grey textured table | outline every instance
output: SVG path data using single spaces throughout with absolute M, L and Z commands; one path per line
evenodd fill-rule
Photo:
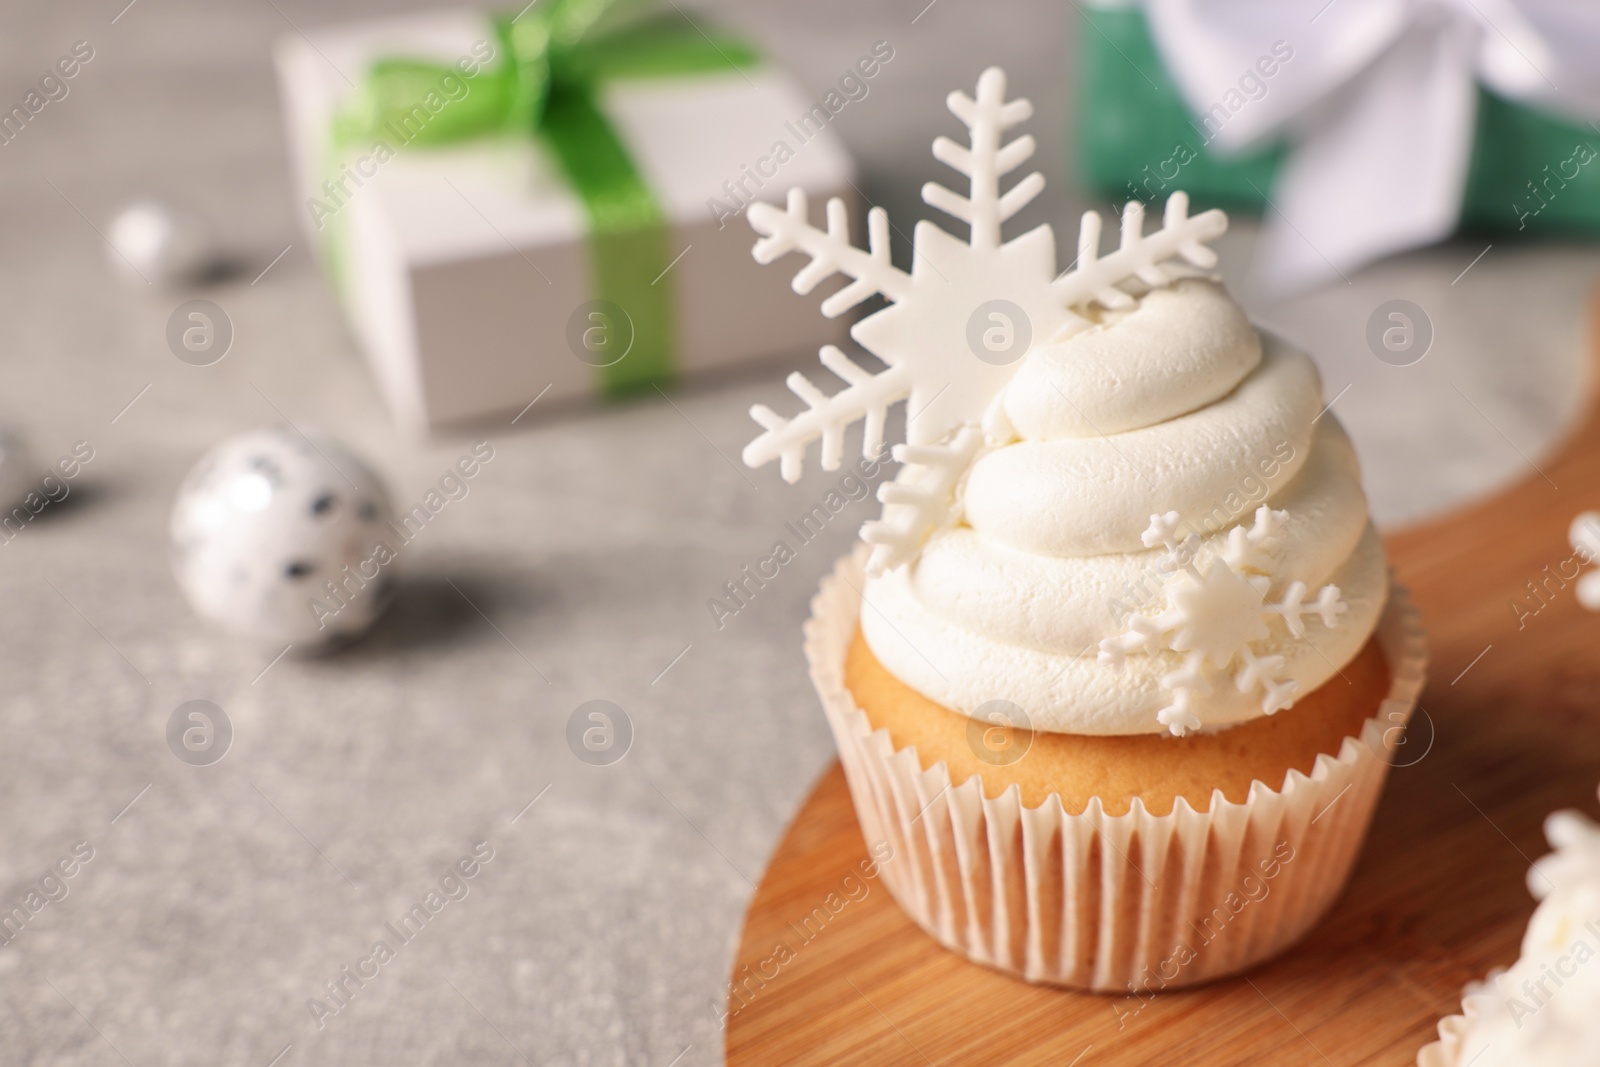
M 89 1065 L 698 1064 L 720 1061 L 718 1006 L 744 903 L 783 824 L 833 751 L 805 679 L 797 632 L 813 587 L 871 507 L 856 504 L 719 632 L 704 604 L 834 480 L 818 474 L 794 487 L 731 462 L 751 432 L 746 406 L 783 399 L 777 370 L 678 390 L 673 397 L 483 429 L 496 458 L 407 552 L 407 577 L 394 610 L 370 640 L 336 657 L 305 662 L 218 637 L 189 614 L 167 571 L 164 522 L 180 476 L 215 439 L 283 419 L 338 432 L 377 462 L 403 507 L 419 498 L 473 438 L 413 442 L 395 436 L 295 224 L 267 46 L 276 35 L 380 7 L 265 0 L 13 3 L 0 39 L 0 101 L 15 101 L 77 39 L 93 43 L 96 58 L 0 157 L 3 413 L 48 461 L 87 439 L 96 455 L 70 494 L 0 549 L 0 902 L 13 906 L 80 840 L 95 853 L 0 953 L 0 1063 Z M 1376 514 L 1387 523 L 1431 512 L 1531 470 L 1575 405 L 1597 252 L 1589 247 L 1496 245 L 1461 277 L 1488 237 L 1410 255 L 1289 305 L 1252 309 L 1314 350 L 1364 457 Z M 952 129 L 941 98 L 996 61 L 1036 103 L 1048 218 L 1069 237 L 1084 203 L 1065 164 L 1072 5 L 858 4 L 828 3 L 743 5 L 726 11 L 819 94 L 878 38 L 893 42 L 897 57 L 837 125 L 862 162 L 865 185 L 908 233 L 933 134 Z M 159 194 L 209 210 L 245 267 L 206 295 L 226 308 L 239 333 L 232 353 L 209 369 L 180 364 L 164 347 L 163 326 L 179 296 L 114 284 L 96 228 L 136 193 Z M 308 1006 L 480 840 L 495 854 L 452 902 L 321 1025 Z M 1361 339 L 1371 309 L 1395 295 L 1421 303 L 1438 328 L 1433 353 L 1410 369 L 1380 365 Z M 174 707 L 199 696 L 225 707 L 237 734 L 225 760 L 199 769 L 175 760 L 163 736 Z M 594 697 L 623 706 L 637 732 L 630 753 L 609 768 L 581 764 L 564 742 L 568 714 Z M 1223 245 L 1232 273 L 1247 261 L 1253 228 L 1241 224 Z

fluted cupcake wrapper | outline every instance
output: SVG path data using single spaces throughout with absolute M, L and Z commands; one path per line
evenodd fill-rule
M 1418 615 L 1402 589 L 1394 587 L 1377 635 L 1392 675 L 1390 692 L 1357 737 L 1345 738 L 1337 756 L 1319 755 L 1310 776 L 1292 770 L 1278 790 L 1256 781 L 1243 804 L 1214 793 L 1208 812 L 1197 812 L 1181 797 L 1170 815 L 1151 815 L 1137 798 L 1126 815 L 1108 816 L 1096 800 L 1083 814 L 1068 814 L 1054 795 L 1039 807 L 1025 807 L 1015 784 L 998 798 L 985 798 L 976 777 L 952 788 L 945 763 L 924 768 L 914 747 L 896 750 L 886 730 L 875 730 L 844 685 L 844 661 L 858 622 L 863 579 L 861 554 L 843 558 L 815 596 L 804 636 L 811 674 L 830 723 L 862 829 L 869 844 L 888 842 L 895 858 L 881 865 L 882 878 L 907 915 L 942 944 L 979 962 L 1033 981 L 1105 992 L 1177 988 L 1237 972 L 1280 951 L 1312 928 L 1342 889 L 1362 843 L 1402 731 L 1423 685 L 1426 656 Z

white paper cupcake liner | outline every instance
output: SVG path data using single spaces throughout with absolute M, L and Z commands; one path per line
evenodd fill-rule
M 895 751 L 887 730 L 875 730 L 844 685 L 844 661 L 858 622 L 863 575 L 861 554 L 842 559 L 816 595 L 805 631 L 805 654 L 832 730 L 865 838 L 891 844 L 895 858 L 880 867 L 885 883 L 908 916 L 945 946 L 985 964 L 1033 981 L 1104 992 L 1178 988 L 1239 971 L 1282 950 L 1312 927 L 1341 892 L 1366 834 L 1403 723 L 1407 722 L 1423 684 L 1427 654 L 1417 612 L 1402 589 L 1394 587 L 1377 635 L 1392 675 L 1390 692 L 1357 737 L 1345 738 L 1337 756 L 1319 755 L 1309 776 L 1292 770 L 1278 790 L 1257 781 L 1242 804 L 1214 794 L 1207 812 L 1197 812 L 1181 797 L 1169 816 L 1150 815 L 1138 799 L 1124 816 L 1107 816 L 1095 800 L 1083 814 L 1069 815 L 1055 795 L 1037 808 L 1024 807 L 1015 784 L 995 800 L 984 796 L 976 776 L 953 788 L 944 762 L 924 769 L 914 746 Z

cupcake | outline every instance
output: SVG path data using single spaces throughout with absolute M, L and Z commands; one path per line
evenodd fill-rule
M 1546 836 L 1555 852 L 1534 863 L 1527 876 L 1528 887 L 1539 903 L 1526 930 L 1519 959 L 1508 969 L 1491 973 L 1485 981 L 1467 987 L 1462 1015 L 1446 1017 L 1439 1025 L 1440 1040 L 1424 1048 L 1418 1058 L 1419 1067 L 1584 1067 L 1594 1064 L 1600 1041 L 1600 926 L 1600 826 L 1576 811 L 1554 812 L 1546 821 Z
M 1181 192 L 1167 200 L 1160 227 L 1146 232 L 1142 204 L 1127 205 L 1116 249 L 1101 253 L 1099 216 L 1085 215 L 1073 267 L 1059 274 L 1048 225 L 1002 241 L 1002 224 L 1037 195 L 1043 179 L 1035 172 L 1002 189 L 1002 177 L 1032 155 L 1032 138 L 1004 134 L 1031 113 L 1026 100 L 1006 100 L 1004 74 L 992 68 L 948 106 L 969 129 L 969 144 L 938 138 L 933 155 L 971 179 L 966 197 L 930 182 L 924 200 L 969 225 L 967 242 L 920 221 L 910 273 L 890 264 L 884 212 L 869 212 L 867 249 L 850 245 L 845 205 L 829 203 L 826 229 L 812 226 L 803 194 L 791 193 L 786 209 L 751 204 L 759 262 L 796 250 L 811 257 L 794 286 L 804 293 L 835 272 L 855 279 L 822 303 L 834 315 L 879 294 L 889 305 L 857 321 L 851 335 L 886 365 L 874 373 L 830 346 L 821 361 L 847 384 L 830 395 L 798 373 L 788 383 L 807 408 L 791 418 L 759 405 L 751 413 L 764 430 L 743 452 L 752 467 L 777 459 L 786 480 L 800 477 L 807 446 L 818 441 L 825 470 L 841 464 L 846 430 L 861 420 L 863 454 L 879 453 L 888 406 L 906 401 L 906 442 L 893 450 L 902 468 L 878 493 L 885 508 L 815 598 L 805 646 L 867 840 L 893 846 L 882 877 L 907 914 L 952 950 L 1030 980 L 1119 993 L 1179 987 L 1240 970 L 1289 946 L 1329 908 L 1351 870 L 1423 674 L 1416 614 L 1390 580 L 1381 542 L 1369 522 L 1356 459 L 1306 354 L 1255 328 L 1208 271 L 1227 219 L 1215 210 L 1192 216 Z

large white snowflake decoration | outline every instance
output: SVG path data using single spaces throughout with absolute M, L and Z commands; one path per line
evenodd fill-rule
M 846 429 L 864 420 L 863 456 L 876 456 L 882 449 L 886 409 L 907 400 L 906 446 L 895 446 L 894 457 L 905 465 L 894 481 L 878 489 L 885 513 L 861 532 L 874 548 L 868 570 L 876 574 L 914 558 L 930 529 L 959 519 L 953 500 L 958 480 L 988 436 L 1000 444 L 1008 433 L 995 401 L 1026 355 L 1001 365 L 978 358 L 968 342 L 969 325 L 983 306 L 999 299 L 1020 309 L 1032 346 L 1064 338 L 1092 325 L 1090 306 L 1127 307 L 1138 294 L 1214 267 L 1215 255 L 1205 244 L 1226 230 L 1226 217 L 1217 209 L 1189 217 L 1187 196 L 1175 192 L 1166 203 L 1162 228 L 1145 235 L 1143 205 L 1132 201 L 1123 213 L 1119 248 L 1100 256 L 1101 217 L 1091 211 L 1082 217 L 1076 264 L 1057 276 L 1054 232 L 1045 224 L 1002 244 L 1001 225 L 1038 195 L 1045 180 L 1034 171 L 1002 193 L 999 180 L 1033 156 L 1035 141 L 1027 134 L 1002 144 L 1002 134 L 1032 115 L 1027 99 L 1005 100 L 1005 74 L 994 67 L 980 75 L 975 98 L 953 91 L 947 106 L 970 130 L 969 148 L 941 136 L 933 142 L 933 156 L 971 179 L 967 197 L 931 182 L 922 188 L 924 202 L 970 225 L 965 243 L 924 219 L 915 225 L 913 269 L 908 274 L 890 263 L 888 216 L 880 207 L 867 213 L 868 248 L 851 245 L 846 207 L 838 198 L 827 203 L 825 230 L 810 225 L 805 192 L 791 189 L 786 208 L 751 203 L 747 217 L 761 235 L 753 250 L 761 264 L 798 250 L 811 258 L 794 278 L 793 288 L 803 295 L 837 272 L 854 280 L 821 302 L 824 315 L 836 317 L 877 294 L 890 303 L 852 326 L 851 336 L 888 366 L 873 374 L 833 345 L 821 349 L 821 363 L 847 384 L 831 396 L 797 372 L 786 381 L 807 409 L 790 418 L 757 404 L 750 414 L 765 430 L 744 449 L 743 460 L 753 468 L 777 459 L 785 481 L 798 481 L 807 447 L 820 439 L 823 469 L 839 469 Z
M 1202 548 L 1196 535 L 1180 542 L 1181 519 L 1177 512 L 1154 516 L 1142 539 L 1146 547 L 1166 546 L 1159 567 L 1164 574 L 1163 603 L 1158 613 L 1130 615 L 1126 632 L 1100 641 L 1099 662 L 1121 669 L 1130 653 L 1172 651 L 1187 654 L 1181 667 L 1162 676 L 1161 686 L 1171 694 L 1171 702 L 1157 713 L 1158 721 L 1179 736 L 1202 725 L 1194 710 L 1195 699 L 1211 694 L 1210 676 L 1237 668 L 1231 679 L 1242 694 L 1261 689 L 1263 713 L 1270 715 L 1293 704 L 1299 682 L 1279 677 L 1285 663 L 1283 655 L 1257 655 L 1251 645 L 1270 636 L 1269 623 L 1277 618 L 1296 639 L 1306 634 L 1305 615 L 1316 615 L 1325 627 L 1334 628 L 1346 608 L 1337 585 L 1323 585 L 1312 603 L 1305 600 L 1309 589 L 1303 582 L 1292 582 L 1276 601 L 1269 601 L 1273 583 L 1268 549 L 1288 513 L 1261 506 L 1251 527 L 1234 526 L 1221 552 Z

